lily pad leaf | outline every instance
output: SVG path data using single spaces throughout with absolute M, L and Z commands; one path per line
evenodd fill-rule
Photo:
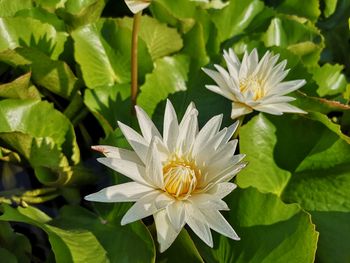
M 6 98 L 21 99 L 40 99 L 41 97 L 39 91 L 30 83 L 31 73 L 27 73 L 27 74 L 21 76 L 9 83 L 1 84 L 0 87 L 0 97 Z
M 322 66 L 311 69 L 313 73 L 313 78 L 319 86 L 317 92 L 321 97 L 334 95 L 342 93 L 346 89 L 347 83 L 345 75 L 341 73 L 344 67 L 338 64 L 332 65 L 327 63 Z
M 102 19 L 97 23 L 87 25 L 79 28 L 72 32 L 72 36 L 74 40 L 75 54 L 75 58 L 81 68 L 84 81 L 89 88 L 94 88 L 104 86 L 112 86 L 116 84 L 126 83 L 130 83 L 130 75 L 131 31 L 127 28 L 119 26 L 117 20 L 109 19 Z M 152 61 L 145 44 L 140 38 L 139 40 L 138 52 L 139 70 L 139 76 L 144 76 L 146 72 L 152 71 Z
M 27 71 L 29 66 L 31 70 L 32 76 L 32 80 L 37 86 L 41 86 L 54 93 L 64 98 L 68 98 L 79 88 L 77 79 L 70 68 L 65 62 L 57 60 L 53 60 L 43 53 L 37 50 L 29 48 L 17 48 L 14 50 L 7 50 L 0 53 L 0 60 L 14 67 L 19 67 Z
M 80 160 L 80 155 L 74 132 L 73 127 L 67 118 L 61 113 L 54 109 L 52 105 L 46 102 L 34 100 L 16 100 L 9 99 L 0 101 L 0 137 L 7 145 L 7 147 L 17 152 L 24 157 L 31 163 L 35 170 L 39 180 L 46 184 L 66 184 L 71 178 L 71 170 L 70 165 L 76 165 Z M 50 176 L 52 172 L 56 173 L 54 177 Z
M 314 262 L 318 236 L 309 214 L 305 213 L 297 204 L 285 205 L 279 198 L 272 194 L 263 194 L 253 188 L 246 189 L 239 189 L 230 194 L 226 200 L 229 205 L 231 210 L 226 215 L 227 220 L 231 223 L 241 240 L 235 241 L 218 234 L 214 233 L 214 248 L 211 249 L 196 237 L 195 242 L 206 262 L 212 263 L 217 262 L 244 263 L 248 262 L 252 263 L 267 262 Z
M 79 229 L 67 230 L 53 226 L 47 223 L 52 219 L 39 210 L 33 207 L 29 207 L 25 208 L 19 207 L 16 209 L 6 205 L 2 205 L 2 209 L 3 215 L 0 216 L 0 220 L 5 221 L 9 221 L 20 222 L 30 224 L 40 228 L 45 231 L 48 235 L 49 240 L 57 262 L 65 262 L 69 263 L 78 262 L 96 262 L 100 263 L 109 262 L 104 249 L 96 238 L 90 231 Z
M 180 50 L 182 48 L 183 44 L 181 37 L 175 28 L 170 28 L 164 24 L 162 24 L 155 19 L 148 16 L 142 16 L 140 24 L 142 25 L 140 28 L 139 36 L 146 44 L 150 54 L 153 60 L 170 54 Z M 132 31 L 133 20 L 130 18 L 124 18 L 120 21 L 123 26 L 124 25 Z
M 6 18 L 0 18 L 0 24 L 2 25 L 0 28 L 0 52 L 9 49 L 14 49 L 17 47 L 30 47 L 41 51 L 53 59 L 57 59 L 59 55 L 63 52 L 65 42 L 67 38 L 68 34 L 64 32 L 57 32 L 55 28 L 51 25 L 29 17 L 8 17 Z
M 118 206 L 123 206 L 123 204 L 116 204 L 114 205 L 109 205 L 110 208 L 107 214 L 101 213 L 95 214 L 87 210 L 80 207 L 67 206 L 62 208 L 60 212 L 60 216 L 56 219 L 52 221 L 52 224 L 67 231 L 72 231 L 75 229 L 81 229 L 89 232 L 93 234 L 105 250 L 107 253 L 108 262 L 154 262 L 155 258 L 155 248 L 150 234 L 145 226 L 140 221 L 124 226 L 120 225 L 121 216 L 118 215 Z
M 233 0 L 235 1 L 230 1 L 228 5 L 221 9 L 217 10 L 212 10 L 209 12 L 214 23 L 218 31 L 218 37 L 220 43 L 241 33 L 247 28 L 254 18 L 259 12 L 263 10 L 264 6 L 263 2 L 256 0 L 251 0 L 243 1 Z
M 33 5 L 32 1 L 30 0 L 2 0 L 0 3 L 0 17 L 10 17 L 15 15 L 15 13 L 21 10 L 23 10 L 31 8 Z
M 72 28 L 77 28 L 84 25 L 95 22 L 98 20 L 105 6 L 106 0 L 66 0 L 63 7 L 57 8 L 56 12 L 66 23 L 68 25 Z
M 141 91 L 137 99 L 137 104 L 141 107 L 150 115 L 152 115 L 158 103 L 166 99 L 170 94 L 175 93 L 179 91 L 183 91 L 187 89 L 186 82 L 188 78 L 189 66 L 189 60 L 187 56 L 183 55 L 178 55 L 171 57 L 164 57 L 155 61 L 154 71 L 146 76 L 146 81 L 140 88 Z
M 340 234 L 339 231 L 332 232 L 334 224 L 344 231 L 348 230 L 344 218 L 350 219 L 350 204 L 349 200 L 350 178 L 350 147 L 348 137 L 342 135 L 339 126 L 331 123 L 326 116 L 319 113 L 310 113 L 310 116 L 298 117 L 287 115 L 276 117 L 259 114 L 240 129 L 240 150 L 247 155 L 247 160 L 250 164 L 237 177 L 238 184 L 242 187 L 254 186 L 261 191 L 274 193 L 279 196 L 287 203 L 298 203 L 315 217 L 315 222 L 322 222 L 316 227 L 320 234 L 319 246 L 323 250 L 318 250 L 318 258 L 324 262 L 342 262 L 350 257 L 349 250 L 340 244 L 350 242 L 350 232 Z M 327 221 L 327 218 L 334 218 L 334 221 Z M 329 240 L 334 240 L 330 244 Z

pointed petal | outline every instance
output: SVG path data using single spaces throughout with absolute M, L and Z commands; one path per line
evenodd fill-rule
M 230 238 L 236 240 L 240 240 L 239 236 L 237 234 L 226 220 L 219 211 L 215 210 L 201 209 L 201 211 L 204 215 L 208 223 L 210 228 L 211 228 L 217 232 Z
M 187 108 L 185 112 L 179 125 L 180 131 L 183 128 L 184 124 L 184 123 L 187 119 L 189 116 L 193 114 L 193 112 L 197 112 L 198 113 L 196 109 L 195 105 L 192 101 Z
M 164 117 L 164 122 L 163 133 L 164 141 L 168 148 L 170 152 L 173 152 L 175 149 L 178 136 L 179 132 L 179 128 L 177 116 L 172 104 L 169 100 L 167 100 Z
M 167 213 L 165 209 L 159 211 L 153 215 L 156 227 L 157 233 L 157 240 L 160 246 L 160 250 L 161 254 L 163 252 L 170 247 L 170 246 L 174 241 L 178 235 L 180 231 L 176 231 L 174 227 L 172 225 L 168 217 Z
M 137 106 L 135 106 L 135 108 L 139 125 L 143 136 L 148 143 L 150 143 L 152 138 L 155 136 L 162 138 L 158 130 L 154 124 L 145 111 L 141 108 Z
M 274 115 L 281 115 L 284 113 L 275 105 L 280 105 L 278 104 L 271 104 L 265 105 L 261 104 L 256 106 L 255 105 L 254 110 L 255 110 L 263 112 Z
M 193 149 L 193 155 L 196 156 L 197 154 L 206 143 L 219 131 L 222 121 L 223 115 L 221 114 L 211 118 L 200 131 L 196 137 L 195 142 Z
M 234 119 L 235 119 L 243 115 L 249 114 L 249 113 L 253 112 L 253 109 L 250 107 L 242 103 L 234 102 L 232 104 L 231 118 Z
M 193 195 L 188 198 L 188 201 L 192 203 L 195 207 L 203 209 L 208 209 L 225 210 L 229 210 L 229 209 L 227 205 L 224 201 L 218 198 L 217 197 L 217 196 L 209 194 L 210 193 L 198 193 L 194 195 Z
M 152 183 L 152 185 L 156 186 L 161 189 L 163 186 L 163 174 L 162 165 L 159 154 L 157 146 L 158 141 L 160 141 L 159 137 L 154 137 L 152 140 L 147 156 L 146 163 L 146 169 L 145 173 L 148 179 L 147 181 L 153 182 Z
M 266 112 L 272 114 L 280 115 L 284 112 L 293 113 L 307 114 L 308 113 L 294 106 L 287 103 L 278 103 L 276 104 L 260 105 L 257 107 L 256 108 L 257 110 Z
M 280 83 L 270 90 L 267 95 L 277 94 L 281 96 L 287 94 L 296 90 L 300 88 L 306 84 L 306 81 L 302 79 L 303 80 L 295 80 L 283 82 Z
M 144 179 L 146 179 L 145 172 L 145 167 L 137 164 L 136 163 L 125 160 L 118 159 L 104 158 L 98 158 L 97 160 L 101 163 L 114 170 L 128 177 L 133 180 L 142 184 L 149 185 L 151 184 Z
M 131 223 L 151 215 L 162 209 L 168 205 L 168 203 L 166 202 L 161 202 L 157 201 L 160 199 L 163 201 L 165 199 L 161 198 L 163 195 L 168 195 L 161 191 L 154 191 L 144 196 L 135 203 L 126 213 L 122 219 L 121 224 L 124 225 Z
M 219 90 L 221 90 L 219 94 L 224 96 L 231 100 L 235 99 L 234 98 L 232 94 L 232 90 L 227 83 L 222 75 L 218 72 L 214 70 L 203 68 L 201 69 L 210 77 L 215 81 L 219 88 Z M 214 92 L 218 93 L 218 92 L 217 88 L 216 91 L 212 90 L 214 86 L 210 85 L 206 85 L 206 87 Z
M 207 179 L 206 184 L 209 185 L 210 183 L 210 188 L 214 185 L 219 183 L 226 182 L 230 181 L 236 174 L 244 168 L 247 164 L 246 162 L 240 162 L 242 163 L 234 164 L 233 164 L 227 167 L 223 170 L 216 173 L 212 173 L 207 175 Z M 205 190 L 207 191 L 210 189 L 208 188 Z M 202 185 L 199 187 L 203 187 Z
M 237 121 L 228 127 L 227 128 L 226 133 L 223 138 L 219 145 L 220 147 L 227 143 L 232 137 L 234 134 L 236 130 L 239 125 L 240 121 Z
M 124 225 L 141 219 L 151 215 L 157 212 L 160 208 L 157 207 L 155 203 L 156 197 L 162 192 L 158 191 L 152 191 L 152 192 L 144 196 L 137 201 L 127 212 L 123 217 L 121 221 L 121 225 Z
M 223 57 L 224 57 L 230 76 L 236 81 L 239 86 L 238 71 L 239 73 L 240 62 L 236 55 L 235 54 L 232 49 L 231 50 L 230 48 L 228 53 L 225 49 L 223 53 Z
M 208 192 L 210 194 L 215 195 L 218 199 L 222 199 L 223 198 L 229 194 L 236 188 L 237 188 L 237 185 L 233 183 L 229 182 L 225 182 L 217 184 L 211 188 Z
M 145 163 L 146 158 L 149 145 L 149 143 L 139 134 L 134 130 L 128 126 L 118 121 L 118 125 L 129 143 L 141 160 Z
M 185 223 L 185 212 L 184 205 L 182 201 L 176 201 L 166 207 L 167 213 L 170 221 L 176 232 L 180 232 Z
M 216 150 L 219 146 L 225 136 L 227 132 L 227 128 L 226 127 L 214 135 L 211 139 L 207 141 L 197 150 L 196 159 L 197 164 L 200 165 L 205 164 L 206 161 L 211 159 L 212 155 L 215 154 Z
M 269 97 L 265 97 L 259 101 L 262 104 L 272 104 L 283 103 L 290 102 L 296 100 L 294 97 L 284 96 L 273 96 Z
M 196 109 L 192 110 L 190 114 L 186 115 L 186 119 L 184 119 L 181 121 L 178 139 L 177 142 L 177 149 L 179 149 L 181 155 L 184 154 L 188 153 L 193 146 L 194 141 L 198 132 L 198 122 L 197 118 L 198 112 Z
M 84 199 L 89 201 L 104 202 L 124 202 L 137 201 L 138 199 L 154 190 L 153 188 L 134 182 L 126 183 L 107 187 L 103 189 L 98 192 L 85 196 Z
M 248 62 L 249 64 L 248 59 L 248 54 L 246 50 L 242 59 L 242 60 L 239 72 L 239 79 L 243 79 L 247 78 L 248 72 L 248 65 L 249 67 Z
M 99 145 L 95 146 L 91 146 L 92 149 L 99 152 L 103 153 L 106 157 L 111 158 L 121 159 L 137 163 L 142 165 L 143 163 L 135 152 L 129 150 L 123 149 L 116 147 L 105 145 Z
M 231 92 L 230 92 L 226 90 L 221 88 L 221 87 L 214 85 L 205 85 L 206 88 L 211 91 L 225 97 L 230 100 L 232 100 L 230 101 L 236 100 L 236 99 Z
M 239 79 L 234 79 L 230 76 L 229 72 L 226 71 L 222 66 L 215 64 L 214 66 L 220 74 L 228 89 L 232 92 L 237 91 L 235 92 L 239 92 Z
M 209 226 L 205 219 L 204 215 L 200 212 L 200 210 L 196 208 L 191 204 L 185 204 L 185 217 L 186 222 L 197 236 L 205 242 L 208 246 L 213 247 L 213 241 Z

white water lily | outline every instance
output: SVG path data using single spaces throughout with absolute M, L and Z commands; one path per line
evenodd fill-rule
M 234 119 L 240 116 L 250 113 L 255 110 L 275 115 L 281 115 L 285 112 L 294 113 L 306 113 L 306 112 L 288 103 L 296 99 L 285 95 L 302 87 L 307 82 L 303 80 L 282 81 L 290 71 L 285 69 L 287 63 L 286 59 L 276 65 L 279 55 L 274 55 L 268 50 L 259 62 L 257 50 L 255 48 L 249 55 L 246 51 L 241 62 L 240 62 L 233 50 L 229 48 L 229 51 L 224 51 L 224 57 L 228 71 L 219 65 L 214 65 L 217 71 L 209 69 L 203 68 L 203 71 L 213 79 L 217 85 L 206 85 L 206 88 L 227 98 L 232 101 L 232 109 L 231 118 Z
M 135 14 L 141 11 L 149 6 L 151 2 L 151 0 L 125 0 L 126 5 L 127 5 L 131 12 Z
M 234 155 L 238 140 L 230 140 L 238 125 L 238 122 L 220 130 L 222 115 L 215 116 L 199 131 L 197 118 L 198 112 L 193 103 L 189 105 L 180 123 L 179 123 L 174 109 L 171 103 L 167 101 L 164 118 L 163 137 L 151 120 L 143 110 L 136 106 L 137 116 L 142 135 L 122 123 L 118 123 L 121 130 L 130 144 L 134 151 L 127 150 L 109 146 L 94 146 L 93 148 L 103 153 L 107 157 L 97 159 L 101 163 L 130 178 L 134 181 L 108 187 L 96 193 L 86 196 L 85 200 L 103 202 L 136 202 L 123 217 L 121 223 L 123 225 L 153 215 L 157 231 L 157 237 L 161 252 L 165 251 L 173 242 L 186 223 L 206 244 L 212 247 L 213 243 L 210 228 L 234 240 L 239 240 L 238 236 L 218 210 L 229 210 L 228 206 L 222 199 L 237 187 L 234 183 L 229 182 L 246 164 L 240 161 L 244 158 L 243 154 Z

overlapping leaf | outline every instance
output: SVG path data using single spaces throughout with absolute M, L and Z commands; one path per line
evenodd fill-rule
M 349 168 L 350 162 L 350 146 L 346 138 L 339 138 L 332 125 L 324 125 L 325 120 L 318 116 L 310 115 L 317 121 L 311 121 L 304 117 L 283 116 L 278 118 L 274 117 L 266 117 L 261 114 L 251 120 L 247 125 L 242 128 L 240 135 L 241 151 L 247 154 L 247 160 L 250 164 L 238 177 L 238 184 L 243 187 L 253 186 L 265 192 L 271 192 L 279 196 L 286 202 L 298 202 L 305 209 L 311 212 L 316 221 L 322 222 L 316 228 L 320 232 L 319 251 L 318 256 L 322 262 L 342 262 L 350 257 L 348 251 L 340 244 L 349 236 L 349 232 L 344 233 L 347 229 L 344 218 L 349 218 L 350 212 L 349 194 L 350 178 Z M 337 231 L 332 231 L 334 223 L 338 225 Z M 333 221 L 327 221 L 327 218 L 333 218 Z M 330 238 L 333 242 L 329 243 Z
M 235 241 L 216 234 L 214 236 L 214 248 L 211 249 L 200 241 L 196 242 L 202 255 L 206 262 L 243 262 L 312 262 L 314 261 L 318 235 L 312 222 L 309 215 L 301 210 L 297 205 L 286 205 L 274 195 L 270 194 L 263 194 L 253 188 L 249 188 L 242 190 L 236 190 L 228 197 L 227 201 L 230 205 L 231 210 L 227 215 L 227 219 L 234 227 L 241 239 L 240 241 Z

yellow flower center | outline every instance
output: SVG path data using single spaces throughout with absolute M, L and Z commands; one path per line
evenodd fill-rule
M 265 91 L 263 85 L 263 81 L 255 77 L 251 77 L 244 79 L 240 80 L 240 91 L 243 93 L 250 91 L 251 92 L 254 94 L 253 99 L 256 100 L 257 100 L 265 96 Z
M 180 198 L 184 196 L 188 196 L 190 194 L 196 189 L 197 183 L 201 176 L 201 172 L 196 166 L 194 162 L 185 161 L 176 159 L 169 162 L 163 167 L 163 171 L 165 190 L 170 194 L 177 198 Z

